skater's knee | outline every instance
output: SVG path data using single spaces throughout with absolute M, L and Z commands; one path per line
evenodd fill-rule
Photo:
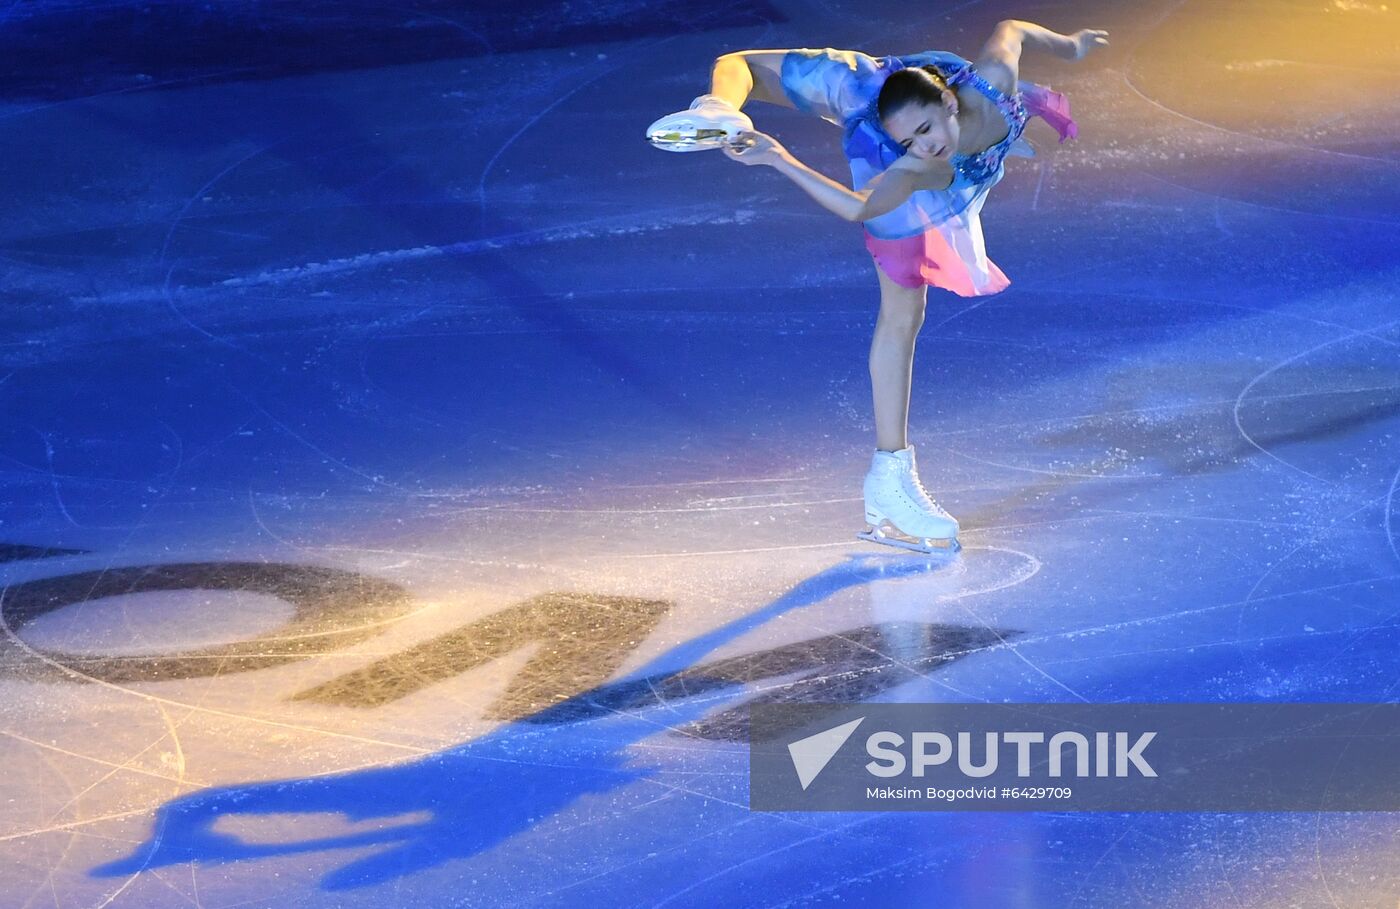
M 922 301 L 902 305 L 882 306 L 877 321 L 876 330 L 877 334 L 899 337 L 912 337 L 918 333 L 924 322 L 925 316 L 925 308 Z

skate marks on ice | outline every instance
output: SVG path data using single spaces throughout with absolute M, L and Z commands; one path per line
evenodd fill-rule
M 1300 160 L 1322 156 L 1384 166 L 1395 165 L 1393 136 L 1385 135 L 1395 107 L 1393 87 L 1393 39 L 1396 35 L 1395 13 L 1383 3 L 1340 2 L 1292 7 L 1284 17 L 1265 3 L 1241 3 L 1227 10 L 1200 1 L 1173 6 L 1126 52 L 1122 72 L 1124 83 L 1141 98 L 1169 116 L 1253 145 L 1270 145 Z M 1229 91 L 1186 91 L 1186 84 L 1229 85 Z M 1184 49 L 1191 49 L 1193 65 L 1185 70 L 1178 64 Z M 1208 5 L 1212 15 L 1199 14 Z M 1238 39 L 1248 31 L 1249 41 Z
M 846 589 L 938 571 L 924 560 L 853 557 L 798 584 L 772 603 L 671 648 L 616 682 L 590 690 L 456 748 L 406 762 L 332 776 L 221 787 L 181 797 L 158 809 L 151 840 L 126 858 L 93 869 L 94 876 L 120 876 L 179 863 L 218 864 L 266 857 L 379 845 L 384 849 L 333 871 L 322 880 L 323 889 L 338 890 L 366 886 L 481 853 L 534 826 L 546 824 L 589 794 L 614 792 L 639 781 L 673 789 L 657 767 L 639 766 L 628 750 L 659 732 L 732 740 L 735 720 L 705 728 L 704 716 L 745 696 L 748 681 L 797 674 L 813 668 L 812 661 L 836 652 L 851 664 L 843 673 L 863 682 L 816 681 L 798 689 L 800 695 L 825 699 L 834 695 L 865 694 L 930 672 L 1015 632 L 897 622 L 832 637 L 824 652 L 807 642 L 752 657 L 698 664 L 707 655 L 791 611 L 815 605 Z M 337 814 L 350 821 L 398 817 L 402 822 L 386 828 L 280 842 L 240 838 L 224 829 L 249 829 L 248 819 L 269 815 L 307 816 Z M 867 655 L 882 649 L 905 655 L 901 674 Z
M 1244 425 L 1242 417 L 1245 401 L 1256 386 L 1277 372 L 1335 345 L 1359 339 L 1382 340 L 1391 345 L 1393 357 L 1395 342 L 1383 335 L 1400 323 L 1393 321 L 1371 328 L 1352 331 L 1320 343 L 1277 362 L 1251 379 L 1239 393 L 1233 408 L 1234 423 L 1243 440 L 1264 455 L 1283 466 L 1322 483 L 1331 482 L 1281 457 L 1271 450 L 1272 446 L 1294 441 L 1316 441 L 1320 436 L 1340 435 L 1381 419 L 1393 418 L 1400 413 L 1400 385 L 1392 384 L 1378 388 L 1362 388 L 1363 393 L 1383 392 L 1387 397 L 1370 407 L 1329 420 L 1313 432 L 1285 432 L 1278 438 L 1256 438 Z M 1315 383 L 1312 388 L 1322 388 L 1324 394 L 1338 394 L 1325 383 Z
M 1397 490 L 1400 490 L 1400 467 L 1392 478 L 1387 492 L 1385 505 L 1383 511 L 1383 526 L 1389 547 L 1397 562 L 1400 562 L 1400 547 L 1397 543 L 1396 518 Z
M 1276 465 L 1307 479 L 1314 492 L 1326 494 L 1316 503 L 1322 512 L 1338 502 L 1351 508 L 1373 498 L 1358 452 L 1384 456 L 1387 434 L 1400 418 L 1400 388 L 1392 372 L 1363 365 L 1365 357 L 1354 353 L 1355 363 L 1275 364 L 1262 374 L 1245 364 L 1225 360 L 1206 367 L 1161 365 L 1120 371 L 1102 380 L 1102 407 L 1087 413 L 1001 424 L 947 435 L 959 443 L 946 449 L 951 457 L 1037 478 L 1032 483 L 1015 485 L 1008 495 L 964 511 L 965 536 L 1000 528 L 1020 526 L 1051 510 L 1055 493 L 1072 494 L 1098 508 L 1113 510 L 1115 500 L 1132 503 L 1180 481 L 1233 471 L 1250 464 Z M 1200 520 L 1244 520 L 1244 515 L 1200 514 Z M 1018 462 L 1004 452 L 1024 451 L 1034 457 Z M 1372 337 L 1371 330 L 1348 335 L 1352 341 Z M 995 460 L 982 457 L 982 450 L 998 450 Z M 1306 517 L 1297 526 L 1316 526 Z

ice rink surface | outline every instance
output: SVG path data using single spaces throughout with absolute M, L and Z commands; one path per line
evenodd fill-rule
M 0 644 L 0 903 L 4 908 L 538 906 L 1377 907 L 1400 902 L 1400 823 L 1393 814 L 750 813 L 745 705 L 772 701 L 1394 701 L 1400 692 L 1400 8 L 1374 0 L 1138 3 L 528 2 L 482 10 L 474 5 L 7 3 L 0 126 L 3 639 Z M 1004 17 L 1111 31 L 1113 47 L 1081 64 L 1027 58 L 1021 74 L 1069 95 L 1082 135 L 1064 147 L 1038 122 L 1028 132 L 1040 157 L 1011 161 L 983 216 L 990 255 L 1014 281 L 1004 294 L 970 301 L 933 290 L 916 363 L 912 425 L 925 481 L 965 527 L 960 557 L 932 561 L 860 543 L 860 480 L 873 446 L 865 357 L 879 292 L 858 228 L 824 213 L 773 171 L 648 148 L 643 127 L 704 90 L 713 57 L 742 47 L 850 47 L 877 54 L 942 48 L 970 55 Z M 845 177 L 836 128 L 792 111 L 754 106 L 754 119 L 827 174 Z

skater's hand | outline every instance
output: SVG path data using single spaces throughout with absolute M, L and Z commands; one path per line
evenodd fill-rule
M 764 133 L 756 131 L 743 131 L 736 136 L 734 141 L 723 146 L 724 153 L 731 159 L 747 165 L 776 165 L 789 155 L 787 150 L 774 138 Z
M 1104 30 L 1092 29 L 1086 29 L 1075 32 L 1070 37 L 1073 43 L 1073 55 L 1071 59 L 1078 60 L 1082 59 L 1095 49 L 1109 46 L 1108 32 Z

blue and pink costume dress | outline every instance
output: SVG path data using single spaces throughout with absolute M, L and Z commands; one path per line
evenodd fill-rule
M 1007 155 L 1031 156 L 1035 153 L 1021 135 L 1030 116 L 1039 116 L 1057 130 L 1061 142 L 1078 134 L 1065 97 L 1035 83 L 1019 82 L 1017 94 L 1008 96 L 978 75 L 970 62 L 954 54 L 938 51 L 874 58 L 859 52 L 829 49 L 793 49 L 784 58 L 781 76 L 786 95 L 798 110 L 813 113 L 844 129 L 843 149 L 851 167 L 854 188 L 860 190 L 906 152 L 882 130 L 876 107 L 879 91 L 889 74 L 905 67 L 934 66 L 952 89 L 978 91 L 992 101 L 1008 123 L 1007 135 L 999 144 L 974 155 L 954 154 L 949 160 L 955 174 L 952 183 L 944 190 L 918 190 L 899 208 L 864 223 L 867 248 L 885 273 L 903 287 L 933 285 L 966 297 L 997 293 L 1011 282 L 986 255 L 979 216 L 989 190 L 1002 178 Z

